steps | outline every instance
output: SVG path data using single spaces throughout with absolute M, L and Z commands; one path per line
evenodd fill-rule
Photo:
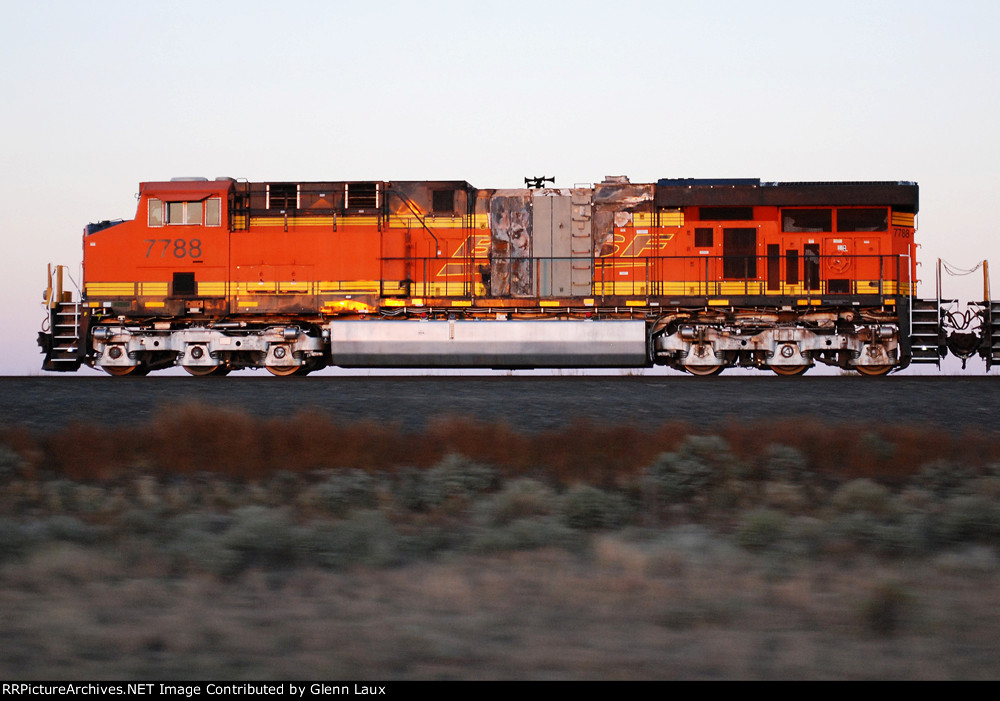
M 913 299 L 911 311 L 911 323 L 910 336 L 912 363 L 933 363 L 939 366 L 941 358 L 945 356 L 947 351 L 941 326 L 940 307 L 947 301 Z
M 81 366 L 84 353 L 83 341 L 81 337 L 84 311 L 80 302 L 60 302 L 55 304 L 50 313 L 50 332 L 43 369 L 50 371 L 75 371 Z
M 984 308 L 987 312 L 983 323 L 984 337 L 980 352 L 981 357 L 986 361 L 987 369 L 991 368 L 993 364 L 1000 362 L 1000 301 L 990 301 L 985 303 Z

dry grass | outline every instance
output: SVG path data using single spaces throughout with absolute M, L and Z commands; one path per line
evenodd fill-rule
M 1000 677 L 995 641 L 1000 638 L 1000 449 L 988 434 L 954 436 L 922 427 L 886 426 L 875 429 L 807 421 L 728 425 L 703 438 L 687 424 L 668 424 L 655 431 L 580 423 L 558 431 L 531 433 L 459 419 L 439 419 L 417 436 L 380 423 L 336 424 L 315 413 L 278 421 L 187 405 L 163 411 L 154 424 L 127 430 L 75 425 L 48 436 L 13 427 L 0 432 L 0 673 L 4 679 L 953 679 Z
M 24 565 L 0 568 L 3 648 L 0 673 L 5 679 L 375 679 L 991 679 L 1000 674 L 994 643 L 1000 630 L 1000 586 L 996 565 L 988 572 L 925 563 L 915 566 L 867 561 L 805 563 L 792 575 L 775 574 L 764 562 L 688 534 L 665 534 L 657 543 L 635 544 L 605 537 L 586 559 L 553 550 L 472 558 L 387 569 L 359 568 L 337 574 L 306 567 L 279 573 L 251 570 L 230 583 L 206 577 L 172 578 L 135 570 L 115 559 L 64 547 L 41 554 Z

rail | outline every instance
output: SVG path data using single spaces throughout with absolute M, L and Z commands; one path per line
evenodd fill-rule
M 53 310 L 61 303 L 72 301 L 73 292 L 65 290 L 64 278 L 68 279 L 79 297 L 81 292 L 80 287 L 68 270 L 68 266 L 62 265 L 52 265 L 50 262 L 47 266 L 47 286 L 44 295 L 44 302 L 47 309 Z
M 647 256 L 631 258 L 613 257 L 471 257 L 467 255 L 435 258 L 427 257 L 383 258 L 383 263 L 406 264 L 416 275 L 399 283 L 397 296 L 418 297 L 469 297 L 544 299 L 578 297 L 571 293 L 574 266 L 591 269 L 588 297 L 599 299 L 611 297 L 707 297 L 724 299 L 729 296 L 754 297 L 803 297 L 813 302 L 817 297 L 878 296 L 913 296 L 915 287 L 909 255 L 891 255 L 733 256 Z

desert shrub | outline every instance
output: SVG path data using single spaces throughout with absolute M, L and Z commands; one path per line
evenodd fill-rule
M 793 553 L 805 556 L 813 557 L 822 553 L 827 541 L 827 524 L 821 519 L 810 516 L 793 516 L 785 523 L 785 531 L 782 543 L 783 547 Z
M 192 531 L 184 542 L 176 542 L 171 549 L 175 567 L 182 570 L 192 567 L 197 570 L 211 573 L 226 578 L 234 576 L 244 569 L 246 564 L 242 553 L 227 546 L 220 535 L 204 531 Z
M 313 523 L 301 530 L 298 546 L 303 561 L 313 563 L 326 568 L 337 569 L 359 564 L 371 566 L 384 566 L 394 564 L 401 559 L 399 534 L 383 512 L 371 510 L 353 512 L 347 519 Z
M 3 518 L 0 521 L 0 564 L 21 558 L 28 554 L 31 550 L 41 539 L 40 534 L 36 531 L 9 519 Z
M 967 494 L 977 495 L 981 495 L 1000 502 L 1000 476 L 995 476 L 988 474 L 985 476 L 977 478 L 968 481 L 963 484 L 962 491 Z
M 549 547 L 554 547 L 576 552 L 580 551 L 586 547 L 587 541 L 576 532 L 554 517 L 530 517 L 518 519 L 498 525 L 477 529 L 469 544 L 470 551 L 483 554 L 517 550 L 528 550 Z
M 278 506 L 291 503 L 295 498 L 303 482 L 299 475 L 286 469 L 282 469 L 274 472 L 265 482 L 268 499 L 268 503 L 273 506 Z
M 786 513 L 805 513 L 810 511 L 812 506 L 809 491 L 805 486 L 784 481 L 769 481 L 764 484 L 759 497 L 763 507 L 780 511 Z
M 68 479 L 59 478 L 45 480 L 40 486 L 44 505 L 47 509 L 57 512 L 70 512 L 75 510 L 74 498 L 76 494 L 77 483 Z
M 473 462 L 458 454 L 448 454 L 436 465 L 427 471 L 425 477 L 425 494 L 429 504 L 438 505 L 451 498 L 463 499 L 495 489 L 500 481 L 499 475 L 493 468 Z
M 330 470 L 325 473 L 325 478 L 314 488 L 321 506 L 334 515 L 342 516 L 353 510 L 375 508 L 378 500 L 378 478 L 364 471 L 355 469 Z
M 756 509 L 745 514 L 738 525 L 736 532 L 736 541 L 742 547 L 748 550 L 764 550 L 772 547 L 779 543 L 787 534 L 789 526 L 789 517 L 783 513 L 769 509 Z
M 662 453 L 643 473 L 644 489 L 660 503 L 670 503 L 689 500 L 708 489 L 713 483 L 722 479 L 725 473 L 734 464 L 734 458 L 725 440 L 717 436 L 687 436 L 675 452 Z
M 934 558 L 934 566 L 941 571 L 964 576 L 972 576 L 995 577 L 1000 567 L 1000 561 L 995 547 L 979 545 L 967 545 L 969 546 L 951 548 L 943 551 Z
M 0 445 L 0 480 L 7 479 L 15 475 L 24 467 L 25 462 L 21 456 L 11 448 L 5 445 Z
M 800 482 L 808 467 L 808 462 L 804 453 L 795 447 L 779 444 L 771 444 L 762 457 L 762 470 L 764 478 L 769 481 L 795 483 Z
M 175 569 L 182 571 L 192 568 L 225 576 L 236 574 L 242 567 L 240 552 L 226 547 L 222 540 L 223 535 L 232 523 L 232 517 L 216 512 L 199 510 L 183 513 L 171 518 L 143 522 L 148 534 L 161 541 L 165 553 Z M 135 514 L 129 517 L 139 519 Z
M 45 533 L 50 539 L 81 544 L 92 544 L 97 542 L 106 535 L 107 529 L 89 524 L 69 514 L 58 514 L 50 516 L 42 522 L 43 528 Z
M 1000 537 L 1000 508 L 994 500 L 985 494 L 961 494 L 949 498 L 944 502 L 937 520 L 936 536 L 941 544 L 952 544 L 973 541 L 996 542 Z
M 587 485 L 578 485 L 571 488 L 563 498 L 560 511 L 563 523 L 571 528 L 583 530 L 598 530 L 619 528 L 627 523 L 631 514 L 631 510 L 627 501 L 621 494 L 606 491 Z
M 931 523 L 926 515 L 917 512 L 898 514 L 891 517 L 881 516 L 866 512 L 859 511 L 838 515 L 828 522 L 828 536 L 831 541 L 851 544 L 875 552 L 888 555 L 900 555 L 913 554 L 925 551 L 930 545 Z
M 286 512 L 281 509 L 256 506 L 241 507 L 233 512 L 231 525 L 221 536 L 222 545 L 238 554 L 242 568 L 258 565 L 268 567 L 282 567 L 294 564 L 297 548 L 297 534 Z
M 402 529 L 398 534 L 396 544 L 399 560 L 406 561 L 411 561 L 435 556 L 441 553 L 465 549 L 471 538 L 471 528 L 456 528 L 451 522 L 445 525 L 433 524 L 423 524 L 418 528 Z
M 866 456 L 872 463 L 882 464 L 891 462 L 896 457 L 897 449 L 895 445 L 878 434 L 873 432 L 865 432 L 860 438 L 858 442 L 858 446 L 862 454 Z
M 837 488 L 830 498 L 830 505 L 833 513 L 829 523 L 829 535 L 832 540 L 846 542 L 878 552 L 889 554 L 903 554 L 921 552 L 930 546 L 932 538 L 932 524 L 929 515 L 923 510 L 915 507 L 905 499 L 894 495 L 889 489 L 870 480 L 862 478 L 849 481 Z
M 974 472 L 969 466 L 944 459 L 932 461 L 921 466 L 919 473 L 914 481 L 914 485 L 932 492 L 941 497 L 946 497 L 957 491 L 960 491 L 965 483 L 974 477 Z
M 549 516 L 555 511 L 558 500 L 557 495 L 548 487 L 542 483 L 529 478 L 521 478 L 506 483 L 501 492 L 478 499 L 473 508 L 473 519 L 477 524 L 488 527 L 504 526 L 520 519 Z
M 299 533 L 283 509 L 255 505 L 237 509 L 230 515 L 201 510 L 184 513 L 169 519 L 162 532 L 166 550 L 176 568 L 192 567 L 224 576 L 233 576 L 250 567 L 282 568 L 292 566 L 297 561 Z
M 852 480 L 838 487 L 831 496 L 830 503 L 834 510 L 841 513 L 849 513 L 860 512 L 872 514 L 885 514 L 892 508 L 893 496 L 889 489 L 869 479 L 863 478 Z
M 426 470 L 407 468 L 399 471 L 394 491 L 397 501 L 405 508 L 412 511 L 427 511 L 444 506 L 448 501 L 456 508 L 464 508 L 472 498 L 481 493 L 495 489 L 500 481 L 499 474 L 492 468 L 471 461 L 459 455 L 451 454 L 444 458 L 436 465 Z
M 117 530 L 124 534 L 149 535 L 157 534 L 163 530 L 163 516 L 157 510 L 140 508 L 127 508 L 119 514 L 115 520 L 115 526 Z
M 472 552 L 485 553 L 553 547 L 574 550 L 583 547 L 583 542 L 578 533 L 570 528 L 559 515 L 560 498 L 552 489 L 539 481 L 528 478 L 520 478 L 506 483 L 500 492 L 482 497 L 472 506 L 473 528 L 468 547 Z

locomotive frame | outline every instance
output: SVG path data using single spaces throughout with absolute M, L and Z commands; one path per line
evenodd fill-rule
M 422 368 L 637 368 L 664 365 L 696 375 L 714 375 L 731 366 L 768 369 L 779 375 L 800 375 L 819 362 L 876 377 L 920 362 L 937 363 L 950 351 L 964 359 L 978 353 L 990 366 L 999 356 L 992 302 L 974 302 L 962 324 L 955 324 L 945 299 L 917 299 L 915 245 L 918 187 L 912 182 L 777 183 L 750 179 L 666 179 L 638 185 L 621 176 L 573 188 L 543 187 L 546 179 L 527 179 L 522 189 L 478 189 L 463 181 L 409 181 L 249 182 L 223 178 L 141 183 L 135 220 L 91 224 L 84 229 L 82 275 L 78 294 L 66 289 L 65 266 L 50 267 L 46 293 L 47 325 L 39 335 L 46 371 L 74 371 L 85 365 L 122 377 L 179 365 L 194 376 L 220 376 L 241 368 L 264 368 L 278 376 L 303 375 L 327 366 Z

